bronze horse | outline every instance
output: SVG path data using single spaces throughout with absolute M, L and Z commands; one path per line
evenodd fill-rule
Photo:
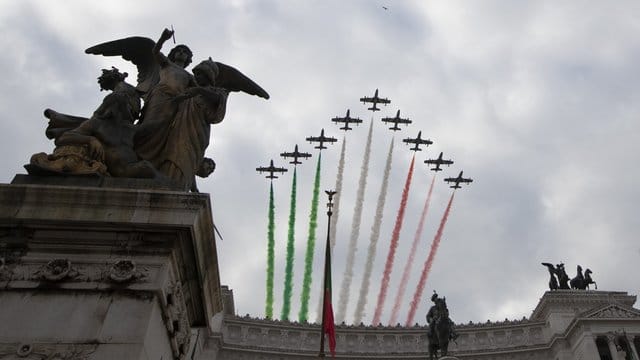
M 433 329 L 430 329 L 429 334 L 429 359 L 432 360 L 442 356 L 446 356 L 448 353 L 448 349 L 449 341 L 457 337 L 452 326 L 452 322 L 448 316 L 448 311 L 444 302 L 439 300 L 436 304 L 438 314 L 435 318 Z M 438 352 L 440 353 L 438 357 Z
M 597 289 L 597 285 L 595 281 L 593 281 L 590 275 L 593 272 L 589 269 L 586 269 L 584 276 L 582 272 L 582 268 L 579 264 L 577 267 L 577 276 L 570 280 L 570 285 L 572 289 L 577 289 L 584 290 L 588 289 L 590 284 L 594 284 L 596 291 Z

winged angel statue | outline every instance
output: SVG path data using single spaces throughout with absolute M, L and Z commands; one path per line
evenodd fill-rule
M 56 148 L 53 154 L 35 154 L 27 168 L 30 173 L 100 174 L 105 176 L 168 179 L 185 191 L 196 191 L 195 175 L 206 177 L 212 172 L 215 165 L 212 160 L 203 156 L 209 144 L 211 124 L 218 124 L 224 119 L 229 92 L 241 91 L 267 99 L 269 94 L 250 79 L 233 67 L 208 59 L 201 62 L 189 72 L 185 69 L 192 62 L 192 51 L 185 45 L 176 45 L 166 57 L 161 51 L 163 44 L 173 36 L 173 30 L 164 29 L 157 43 L 146 37 L 130 37 L 103 43 L 86 49 L 85 53 L 108 56 L 119 56 L 136 65 L 138 72 L 136 88 L 123 81 L 127 74 L 122 74 L 115 68 L 103 71 L 103 75 L 98 80 L 102 90 L 112 90 L 90 119 L 63 114 L 50 109 L 45 110 L 45 116 L 50 119 L 46 135 L 55 140 Z M 144 102 L 144 107 L 140 108 L 140 97 Z

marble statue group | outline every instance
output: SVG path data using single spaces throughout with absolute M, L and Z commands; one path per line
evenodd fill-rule
M 209 143 L 211 126 L 224 120 L 229 92 L 238 91 L 268 99 L 268 93 L 235 68 L 208 58 L 194 66 L 190 72 L 185 69 L 192 62 L 193 52 L 185 45 L 177 45 L 165 56 L 161 51 L 164 43 L 175 35 L 172 30 L 164 29 L 157 43 L 146 37 L 130 37 L 100 44 L 87 49 L 85 53 L 106 56 L 119 56 L 136 65 L 138 72 L 136 87 L 126 82 L 127 73 L 121 73 L 117 68 L 103 69 L 98 81 L 101 90 L 110 91 L 90 118 L 70 115 L 48 109 L 43 113 L 49 120 L 46 136 L 54 141 L 56 146 L 52 154 L 40 153 L 33 155 L 29 164 L 25 166 L 31 175 L 85 175 L 151 179 L 170 184 L 184 191 L 197 191 L 195 176 L 205 177 L 212 174 L 216 163 L 204 155 Z

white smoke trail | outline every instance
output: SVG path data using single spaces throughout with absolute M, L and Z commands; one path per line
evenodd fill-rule
M 330 238 L 330 251 L 332 255 L 335 246 L 336 238 L 337 224 L 339 216 L 340 202 L 341 197 L 346 149 L 346 134 L 343 139 L 337 172 L 336 182 L 334 190 L 335 190 L 333 211 L 331 219 L 331 226 L 329 238 Z M 320 295 L 319 297 L 316 315 L 316 323 L 321 323 L 323 300 L 324 289 L 321 289 Z
M 378 198 L 375 216 L 371 231 L 370 241 L 367 254 L 364 273 L 359 294 L 359 298 L 356 307 L 354 315 L 354 324 L 360 324 L 364 315 L 364 309 L 366 305 L 374 259 L 375 259 L 377 242 L 380 236 L 380 229 L 382 221 L 388 186 L 389 178 L 392 162 L 392 157 L 394 144 L 394 140 L 392 139 L 389 150 L 384 171 L 383 178 Z
M 340 206 L 340 202 L 342 190 L 344 168 L 346 148 L 346 134 L 343 139 L 337 173 L 335 188 L 336 193 L 333 198 L 334 202 L 333 211 L 331 219 L 330 246 L 331 255 L 333 254 L 333 250 L 335 246 L 336 238 L 337 225 Z
M 364 199 L 364 195 L 367 183 L 372 138 L 373 120 L 371 122 L 364 153 L 358 187 L 352 222 L 352 226 L 348 246 L 346 265 L 341 286 L 335 320 L 339 323 L 344 321 L 346 309 L 348 304 L 350 293 L 350 289 L 353 277 L 353 269 L 355 258 L 355 254 L 357 250 L 357 241 L 359 236 Z

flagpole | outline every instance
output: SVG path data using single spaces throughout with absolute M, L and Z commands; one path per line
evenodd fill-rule
M 325 326 L 327 293 L 326 289 L 327 283 L 327 275 L 330 271 L 330 239 L 331 221 L 333 202 L 333 197 L 337 192 L 329 190 L 324 192 L 328 195 L 329 201 L 327 205 L 328 210 L 327 211 L 328 220 L 327 224 L 327 236 L 325 250 L 325 263 L 324 268 L 323 291 L 321 333 L 319 358 L 325 358 L 324 346 L 325 340 Z

